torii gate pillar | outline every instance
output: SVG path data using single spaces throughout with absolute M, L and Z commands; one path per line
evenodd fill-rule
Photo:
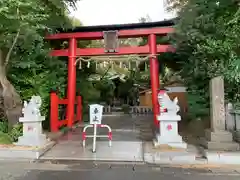
M 157 115 L 159 115 L 159 108 L 157 96 L 158 91 L 159 87 L 159 66 L 157 56 L 157 48 L 156 35 L 154 34 L 150 34 L 148 39 L 150 55 L 150 74 L 151 82 L 152 98 L 152 102 L 154 117 L 154 123 L 157 127 L 158 125 Z
M 75 38 L 71 38 L 69 41 L 68 67 L 68 77 L 67 94 L 68 103 L 67 106 L 67 118 L 68 122 L 67 126 L 70 128 L 72 127 L 74 120 L 74 111 L 76 92 L 76 68 L 75 64 L 76 58 L 77 40 Z

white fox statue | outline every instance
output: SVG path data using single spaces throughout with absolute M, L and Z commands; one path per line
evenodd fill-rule
M 167 110 L 168 111 L 162 113 L 172 115 L 177 115 L 178 111 L 179 113 L 180 108 L 178 104 L 178 99 L 176 96 L 173 101 L 169 98 L 168 94 L 165 92 L 166 93 L 161 94 L 163 93 L 159 93 L 158 96 L 158 101 L 161 109 L 162 108 L 166 108 Z

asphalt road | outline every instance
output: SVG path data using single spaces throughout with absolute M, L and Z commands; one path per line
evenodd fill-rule
M 60 164 L 42 163 L 38 164 L 18 163 L 13 164 L 8 164 L 4 166 L 0 165 L 0 179 L 5 180 L 129 180 L 157 180 L 161 179 L 168 180 L 230 180 L 240 180 L 240 173 L 235 170 L 225 169 L 224 168 L 211 170 L 206 168 L 196 169 L 183 168 L 171 167 L 151 166 L 147 165 L 141 165 L 107 164 Z

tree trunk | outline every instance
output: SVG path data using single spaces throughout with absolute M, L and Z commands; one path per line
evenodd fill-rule
M 0 100 L 2 100 L 1 102 L 0 109 L 2 106 L 3 110 L 3 111 L 8 120 L 9 125 L 11 126 L 17 123 L 19 118 L 22 114 L 22 103 L 20 95 L 16 92 L 16 90 L 7 78 L 6 72 L 6 68 L 4 64 L 4 61 L 1 50 L 0 51 Z

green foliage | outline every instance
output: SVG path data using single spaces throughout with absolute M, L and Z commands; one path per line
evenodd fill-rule
M 135 71 L 130 71 L 130 75 L 126 78 L 126 81 L 121 83 L 118 87 L 118 96 L 126 101 L 124 102 L 126 103 L 130 103 L 132 105 L 136 102 L 138 97 L 139 91 L 137 84 L 140 84 L 144 82 L 140 73 Z
M 8 125 L 7 120 L 1 120 L 0 123 L 0 132 L 4 133 L 8 133 Z
M 224 76 L 225 82 L 225 91 L 227 100 L 236 103 L 240 101 L 240 91 L 239 87 L 240 79 L 240 55 L 239 51 L 240 39 L 240 10 L 237 1 L 232 1 L 218 0 L 220 1 L 210 0 L 207 1 L 203 0 L 178 0 L 175 4 L 179 11 L 179 20 L 176 26 L 176 33 L 172 37 L 173 42 L 177 48 L 177 55 L 180 62 L 179 66 L 181 67 L 180 73 L 186 84 L 189 89 L 189 94 L 193 93 L 193 95 L 198 97 L 193 98 L 195 102 L 192 100 L 189 102 L 195 104 L 195 110 L 191 110 L 196 114 L 202 114 L 201 110 L 205 111 L 205 108 L 209 107 L 209 82 L 211 78 L 221 75 Z M 199 107 L 196 106 L 197 103 Z
M 100 99 L 98 100 L 105 102 L 107 102 L 107 104 L 111 104 L 112 100 L 114 96 L 115 85 L 112 80 L 109 80 L 104 78 L 104 79 L 100 80 L 102 81 L 97 81 L 95 85 L 95 87 L 100 93 Z
M 199 91 L 195 91 L 191 90 L 193 91 L 188 91 L 187 97 L 188 103 L 188 120 L 195 120 L 199 118 L 205 117 L 209 115 L 209 105 L 204 97 L 204 95 L 199 93 Z
M 23 128 L 22 123 L 17 123 L 19 124 L 15 124 L 9 132 L 8 135 L 9 133 L 9 137 L 10 137 L 12 142 L 15 142 L 19 139 L 17 138 L 23 135 Z
M 58 89 L 60 98 L 65 96 L 67 72 L 67 63 L 66 58 L 53 58 L 48 55 L 50 48 L 44 39 L 47 29 L 50 33 L 56 31 L 56 28 L 68 28 L 81 23 L 74 20 L 73 23 L 71 18 L 67 17 L 66 12 L 68 5 L 74 6 L 76 0 L 2 0 L 0 3 L 0 18 L 1 22 L 0 29 L 0 56 L 0 70 L 5 70 L 8 78 L 15 88 L 17 93 L 20 94 L 22 100 L 29 100 L 32 95 L 40 95 L 43 101 L 42 114 L 48 118 L 49 115 L 49 93 L 51 89 Z M 12 135 L 14 140 L 16 136 L 18 128 L 14 128 Z M 54 46 L 62 47 L 62 42 L 58 42 L 54 44 Z M 0 105 L 0 112 L 5 111 L 4 106 Z M 45 126 L 47 129 L 49 119 L 47 119 Z M 78 80 L 83 81 L 86 76 L 83 78 L 78 78 Z M 0 83 L 2 83 L 1 78 L 0 76 Z M 2 87 L 0 84 L 0 92 Z M 1 99 L 2 94 L 0 94 Z
M 6 133 L 4 133 L 0 131 L 0 144 L 11 144 L 12 142 L 12 140 L 10 136 Z
M 5 120 L 1 121 L 0 122 L 0 144 L 12 144 L 10 143 L 15 142 L 17 141 L 19 136 L 22 136 L 23 130 L 23 128 L 22 123 L 19 123 L 10 128 L 8 126 L 8 122 Z

